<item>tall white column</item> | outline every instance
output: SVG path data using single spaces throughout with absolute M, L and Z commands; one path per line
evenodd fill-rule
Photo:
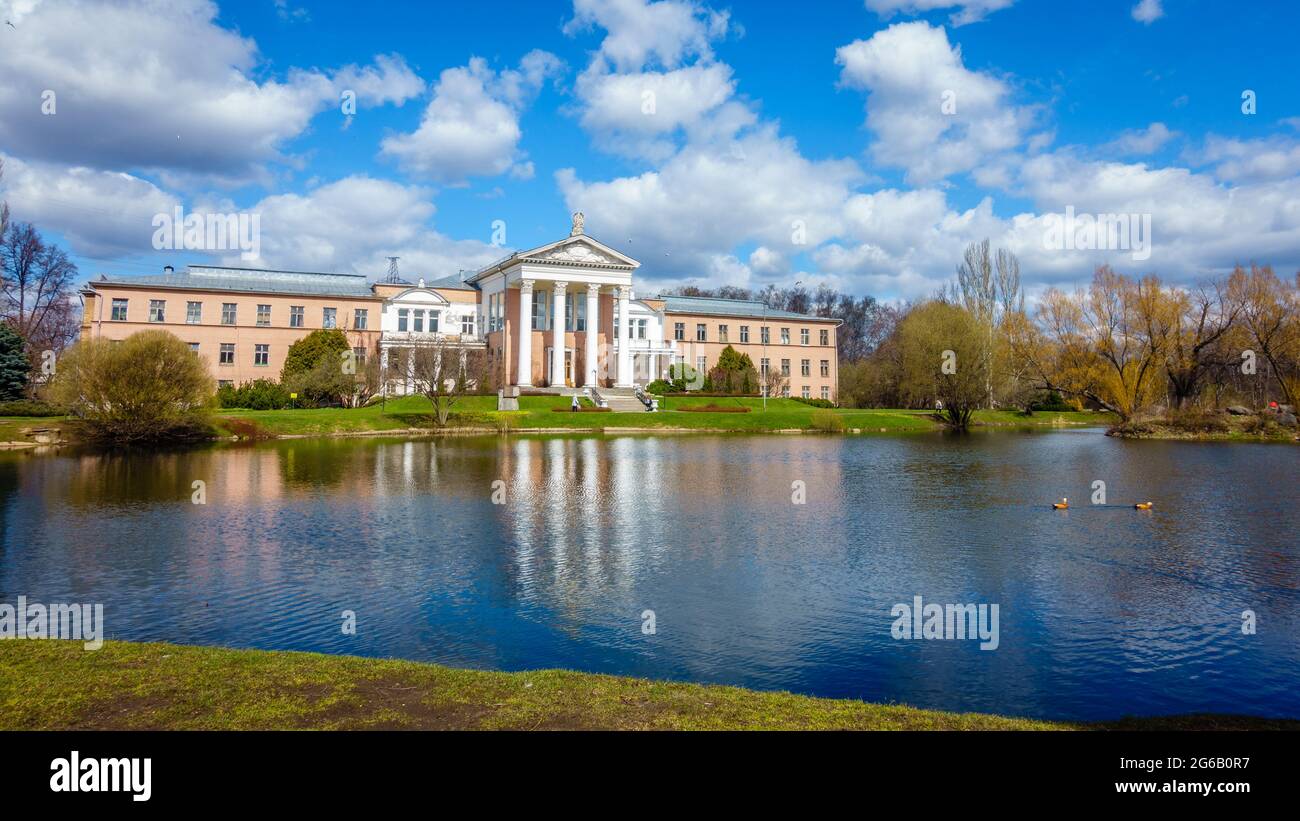
M 633 383 L 632 377 L 631 354 L 629 335 L 630 323 L 629 302 L 631 291 L 631 286 L 618 286 L 617 302 L 619 322 L 619 333 L 617 359 L 618 363 L 616 387 L 631 387 Z
M 565 337 L 565 301 L 567 282 L 555 282 L 554 287 L 554 293 L 552 339 L 552 375 L 551 386 L 564 387 Z
M 598 347 L 597 342 L 599 326 L 598 311 L 600 284 L 588 284 L 586 300 L 586 337 L 584 362 L 585 376 L 583 384 L 587 387 L 598 387 Z
M 521 281 L 521 285 L 519 293 L 519 306 L 517 376 L 516 385 L 524 387 L 531 387 L 532 350 L 531 352 L 533 313 L 532 309 L 534 280 L 526 279 Z
M 389 356 L 389 349 L 381 344 L 381 377 L 383 381 L 382 392 L 384 396 L 388 396 L 389 381 L 390 377 L 388 372 Z

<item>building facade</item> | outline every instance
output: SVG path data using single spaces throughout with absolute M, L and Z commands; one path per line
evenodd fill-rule
M 408 384 L 403 374 L 388 372 L 390 351 L 427 345 L 487 349 L 499 382 L 524 389 L 605 387 L 630 388 L 667 376 L 671 365 L 685 363 L 707 373 L 727 345 L 750 356 L 758 370 L 780 369 L 786 395 L 835 400 L 837 392 L 837 320 L 769 309 L 758 301 L 667 296 L 637 299 L 632 283 L 639 262 L 585 235 L 581 214 L 576 215 L 569 237 L 540 247 L 515 253 L 468 276 L 406 282 L 368 282 L 364 275 L 195 266 L 178 273 L 167 267 L 161 275 L 97 278 L 83 289 L 83 338 L 122 339 L 143 329 L 166 329 L 188 343 L 208 364 L 219 384 L 237 385 L 260 378 L 278 379 L 290 344 L 316 329 L 335 328 L 344 331 L 360 361 L 379 355 L 390 391 L 403 392 Z

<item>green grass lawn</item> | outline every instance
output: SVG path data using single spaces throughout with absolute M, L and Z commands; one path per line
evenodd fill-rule
M 95 729 L 193 729 L 218 730 L 289 729 L 710 729 L 1011 730 L 1123 728 L 1295 728 L 1300 722 L 1209 716 L 1130 720 L 1109 725 L 1081 725 L 975 714 L 961 714 L 720 686 L 675 683 L 557 670 L 512 673 L 466 670 L 413 662 L 315 654 L 112 642 L 93 652 L 83 650 L 80 642 L 15 640 L 0 642 L 0 730 Z
M 595 429 L 646 428 L 744 431 L 813 430 L 817 408 L 789 399 L 769 399 L 765 406 L 760 398 L 702 397 L 667 397 L 661 401 L 661 413 L 581 413 L 555 412 L 556 408 L 567 410 L 568 400 L 562 397 L 522 396 L 518 412 L 497 412 L 494 396 L 472 396 L 459 399 L 453 407 L 450 426 L 498 429 Z M 259 411 L 229 410 L 217 412 L 216 425 L 225 433 L 243 435 L 256 431 L 264 435 L 313 435 L 340 432 L 377 432 L 434 427 L 431 404 L 424 397 L 404 397 L 388 401 L 385 408 L 375 404 L 361 409 L 330 409 Z M 870 432 L 934 431 L 942 428 L 927 411 L 836 409 L 829 412 L 841 418 L 846 428 Z M 1104 414 L 1042 413 L 1027 417 L 1011 411 L 976 412 L 976 425 L 1007 426 L 1040 426 L 1066 424 L 1108 424 L 1111 418 Z M 680 407 L 710 405 L 749 407 L 749 413 L 682 412 Z

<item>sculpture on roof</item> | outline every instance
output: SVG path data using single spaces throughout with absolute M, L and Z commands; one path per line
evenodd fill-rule
M 583 212 L 579 211 L 573 214 L 572 219 L 572 223 L 571 236 L 578 236 L 584 234 L 584 226 L 585 218 Z

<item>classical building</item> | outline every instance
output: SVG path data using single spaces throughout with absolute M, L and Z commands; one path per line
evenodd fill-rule
M 197 266 L 150 276 L 98 277 L 83 290 L 83 337 L 121 339 L 145 328 L 162 328 L 176 334 L 207 360 L 217 381 L 234 385 L 260 378 L 277 379 L 291 343 L 317 328 L 338 328 L 348 336 L 359 359 L 380 355 L 392 391 L 405 390 L 405 374 L 388 372 L 390 351 L 427 345 L 486 349 L 503 384 L 532 388 L 632 387 L 666 375 L 673 364 L 686 363 L 707 373 L 727 345 L 748 354 L 760 370 L 781 369 L 787 395 L 834 399 L 837 392 L 836 320 L 768 309 L 759 301 L 670 296 L 636 299 L 632 279 L 639 262 L 585 234 L 581 214 L 576 214 L 570 236 L 540 247 L 515 253 L 464 278 L 454 276 L 412 283 L 368 282 L 364 275 Z

